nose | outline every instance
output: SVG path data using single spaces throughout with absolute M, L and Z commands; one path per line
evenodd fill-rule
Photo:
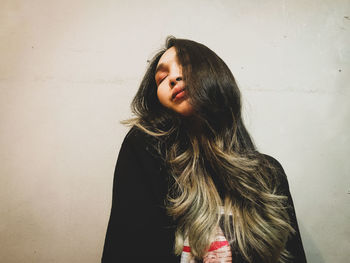
M 178 82 L 183 80 L 184 79 L 180 76 L 176 76 L 178 77 L 173 77 L 170 79 L 170 83 L 171 87 L 174 87 L 177 83 Z

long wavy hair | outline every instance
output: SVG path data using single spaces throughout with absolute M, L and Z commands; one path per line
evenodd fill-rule
M 287 262 L 289 252 L 284 249 L 289 234 L 294 231 L 291 226 L 286 204 L 287 197 L 279 194 L 278 188 L 279 182 L 277 171 L 256 149 L 248 132 L 243 123 L 241 113 L 241 94 L 234 77 L 224 61 L 205 45 L 190 40 L 168 37 L 164 49 L 157 53 L 151 61 L 137 93 L 131 105 L 135 118 L 123 122 L 137 127 L 155 139 L 155 147 L 164 159 L 174 180 L 166 201 L 167 211 L 176 220 L 177 226 L 175 237 L 175 254 L 181 254 L 185 238 L 188 238 L 192 253 L 196 259 L 202 258 L 212 242 L 217 227 L 221 227 L 232 249 L 233 263 L 236 255 L 250 262 Z M 194 113 L 186 118 L 162 106 L 157 97 L 157 86 L 155 80 L 155 69 L 160 58 L 169 47 L 175 47 L 178 60 L 181 66 L 187 94 Z

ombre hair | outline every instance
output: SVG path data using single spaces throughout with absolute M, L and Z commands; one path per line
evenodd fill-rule
M 192 253 L 197 260 L 202 258 L 212 242 L 217 227 L 221 227 L 231 247 L 233 263 L 239 256 L 250 262 L 287 262 L 290 254 L 284 248 L 289 235 L 294 232 L 288 214 L 287 197 L 280 194 L 279 187 L 281 179 L 277 170 L 264 155 L 258 152 L 243 122 L 241 114 L 241 94 L 234 77 L 224 61 L 205 45 L 190 40 L 168 37 L 164 49 L 157 53 L 151 61 L 137 93 L 131 105 L 135 118 L 123 122 L 137 127 L 154 138 L 156 149 L 164 159 L 174 180 L 174 185 L 169 189 L 166 205 L 168 213 L 176 220 L 177 226 L 175 237 L 175 254 L 181 254 L 184 241 L 188 237 Z M 188 98 L 193 108 L 193 115 L 185 117 L 162 106 L 157 97 L 157 86 L 155 80 L 155 70 L 160 58 L 169 47 L 175 48 L 179 63 L 182 67 L 182 72 Z

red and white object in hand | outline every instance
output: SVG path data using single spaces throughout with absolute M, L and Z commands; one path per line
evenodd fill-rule
M 222 229 L 219 226 L 217 229 L 215 238 L 213 242 L 212 242 L 208 251 L 204 256 L 202 260 L 203 260 L 203 263 L 231 263 L 232 261 L 232 255 L 230 246 L 223 233 Z M 199 261 L 196 261 L 191 253 L 191 250 L 188 241 L 186 237 L 184 244 L 184 246 L 183 251 L 181 255 L 181 259 L 180 263 L 196 263 Z

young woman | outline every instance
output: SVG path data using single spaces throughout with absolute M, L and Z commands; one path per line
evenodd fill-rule
M 241 95 L 234 78 L 228 67 L 212 50 L 197 42 L 171 37 L 166 40 L 166 48 L 157 54 L 151 62 L 132 104 L 132 110 L 137 117 L 128 121 L 132 127 L 123 142 L 116 165 L 113 190 L 112 208 L 103 251 L 102 262 L 182 262 L 233 262 L 238 263 L 247 262 L 256 263 L 295 262 L 302 263 L 306 261 L 292 200 L 286 176 L 280 164 L 273 158 L 257 151 L 243 123 L 241 115 Z

